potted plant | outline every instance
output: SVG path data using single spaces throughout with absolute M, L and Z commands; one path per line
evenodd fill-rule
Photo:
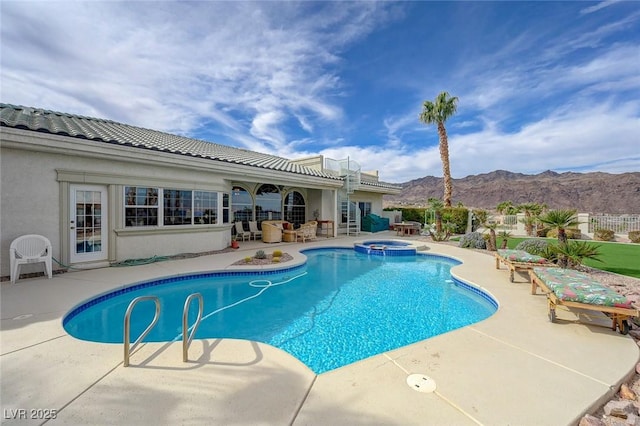
M 234 249 L 238 249 L 239 247 L 238 240 L 237 242 L 237 238 L 234 234 L 232 237 L 231 246 Z

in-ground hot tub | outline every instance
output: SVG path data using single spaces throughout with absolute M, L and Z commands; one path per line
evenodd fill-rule
M 356 252 L 374 255 L 380 255 L 385 256 L 389 255 L 396 256 L 402 256 L 415 255 L 417 251 L 416 247 L 410 243 L 398 240 L 368 240 L 354 243 L 354 248 Z

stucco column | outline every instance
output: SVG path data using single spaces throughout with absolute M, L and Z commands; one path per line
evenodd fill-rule
M 523 213 L 517 213 L 516 215 L 517 219 L 516 224 L 516 229 L 515 234 L 520 236 L 524 236 L 526 235 L 525 224 L 524 225 L 525 214 Z

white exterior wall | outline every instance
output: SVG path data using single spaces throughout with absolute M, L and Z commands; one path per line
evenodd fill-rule
M 60 259 L 60 243 L 59 226 L 60 220 L 59 209 L 51 207 L 58 206 L 60 197 L 59 188 L 54 167 L 46 163 L 47 156 L 41 153 L 10 150 L 3 149 L 0 155 L 0 192 L 1 196 L 0 211 L 0 235 L 1 239 L 0 250 L 0 274 L 7 277 L 10 273 L 9 262 L 9 249 L 11 241 L 22 235 L 29 234 L 39 234 L 45 236 L 51 241 L 53 248 L 53 257 Z M 42 270 L 42 265 L 23 265 L 21 269 L 23 273 Z
M 21 150 L 2 147 L 0 168 L 2 201 L 0 205 L 1 249 L 0 276 L 9 276 L 9 245 L 18 236 L 34 233 L 46 236 L 52 243 L 54 258 L 65 264 L 69 262 L 69 201 L 68 197 L 69 185 L 76 184 L 106 185 L 109 193 L 107 216 L 108 224 L 108 262 L 150 257 L 156 255 L 168 255 L 219 250 L 229 246 L 231 224 L 173 227 L 157 227 L 134 230 L 124 228 L 124 202 L 121 194 L 125 185 L 140 185 L 179 189 L 198 189 L 230 193 L 231 183 L 216 174 L 186 169 L 110 160 L 102 158 L 90 158 L 45 152 Z M 43 270 L 41 265 L 24 265 L 19 272 L 26 273 Z M 54 261 L 54 270 L 59 268 Z

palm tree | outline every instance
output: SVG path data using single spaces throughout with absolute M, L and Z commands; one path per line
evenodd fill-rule
M 426 124 L 437 124 L 439 139 L 439 148 L 443 169 L 444 195 L 443 199 L 445 207 L 451 207 L 452 187 L 449 158 L 448 139 L 444 122 L 456 112 L 458 99 L 457 97 L 452 97 L 446 92 L 442 92 L 436 97 L 435 102 L 425 101 L 423 105 L 423 110 L 419 117 L 420 121 Z
M 551 210 L 539 217 L 539 221 L 553 229 L 557 229 L 558 233 L 558 247 L 559 251 L 558 256 L 558 265 L 563 268 L 568 267 L 568 259 L 566 254 L 567 246 L 567 238 L 565 229 L 577 226 L 579 223 L 576 217 L 576 210 Z
M 536 203 L 525 203 L 518 206 L 518 209 L 523 212 L 524 212 L 525 216 L 524 220 L 525 228 L 526 232 L 528 236 L 532 236 L 534 226 L 537 220 L 537 216 L 540 215 L 546 206 Z
M 513 207 L 513 205 L 512 201 L 503 201 L 496 206 L 496 211 L 500 214 L 506 214 L 506 211 L 511 207 Z

